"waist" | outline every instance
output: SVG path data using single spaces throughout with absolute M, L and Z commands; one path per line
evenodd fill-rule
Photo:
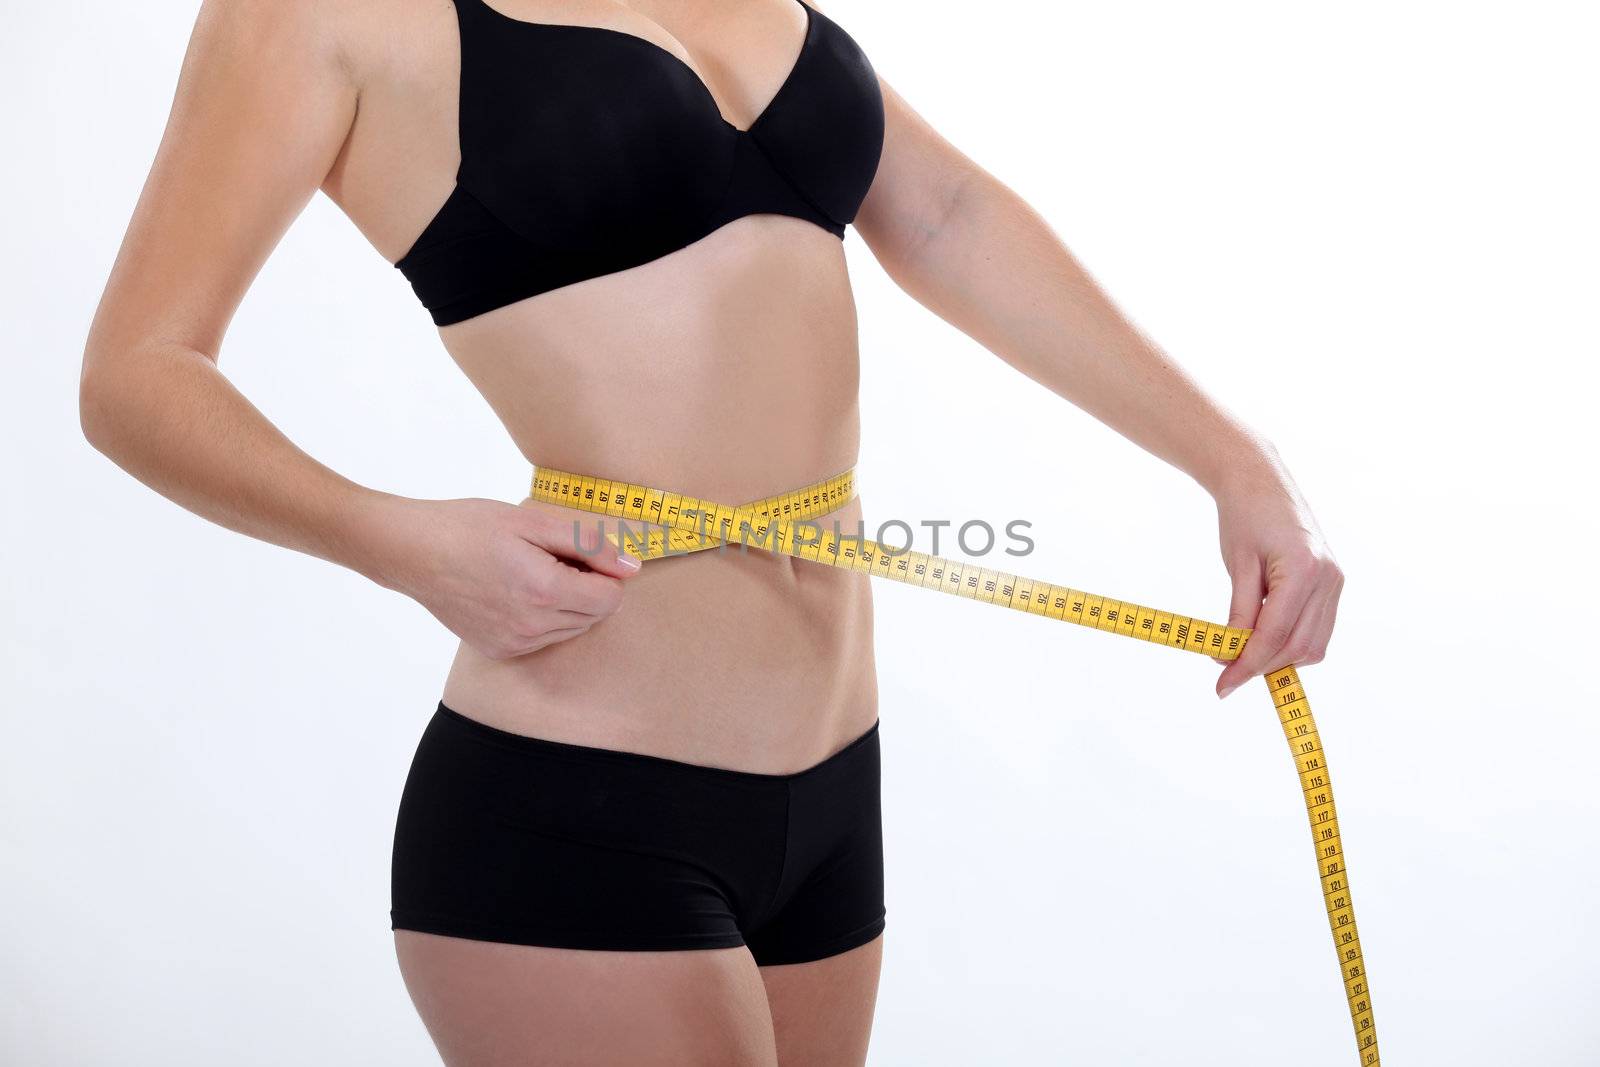
M 509 732 L 575 744 L 645 753 L 683 761 L 779 774 L 812 765 L 877 719 L 869 578 L 738 545 L 651 560 L 626 585 L 621 609 L 580 636 L 511 660 L 491 660 L 461 645 L 442 694 L 445 703 L 463 714 Z M 604 516 L 532 499 L 524 505 L 544 509 L 575 525 L 575 535 L 606 520 Z M 818 519 L 853 531 L 862 516 L 860 500 L 851 499 Z

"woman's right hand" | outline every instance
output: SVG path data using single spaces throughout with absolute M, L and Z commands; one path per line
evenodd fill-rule
M 581 634 L 619 608 L 623 596 L 622 580 L 639 572 L 641 561 L 608 539 L 602 541 L 592 526 L 577 527 L 565 513 L 544 505 L 519 506 L 488 499 L 422 500 L 393 497 L 374 537 L 382 544 L 372 578 L 417 600 L 458 637 L 483 655 L 503 661 Z

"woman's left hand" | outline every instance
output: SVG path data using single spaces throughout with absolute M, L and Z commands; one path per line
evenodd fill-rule
M 1241 478 L 1214 494 L 1218 511 L 1222 555 L 1232 582 L 1232 601 L 1227 625 L 1253 629 L 1239 658 L 1228 663 L 1215 685 L 1221 699 L 1250 678 L 1289 665 L 1315 664 L 1323 659 L 1331 636 L 1344 578 L 1305 502 L 1281 465 L 1272 461 L 1270 473 Z

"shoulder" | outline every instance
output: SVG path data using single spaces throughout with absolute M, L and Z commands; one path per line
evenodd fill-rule
M 385 29 L 411 22 L 424 22 L 435 9 L 451 10 L 450 0 L 203 0 L 196 22 L 193 47 L 210 52 L 247 53 L 256 60 L 285 62 L 292 67 L 333 65 L 348 73 L 369 69 L 382 50 Z

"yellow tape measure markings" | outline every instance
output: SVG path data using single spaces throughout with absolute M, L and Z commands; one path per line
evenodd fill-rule
M 643 559 L 737 543 L 1226 660 L 1237 659 L 1251 632 L 919 552 L 891 550 L 863 537 L 837 534 L 810 521 L 835 510 L 854 495 L 853 471 L 759 501 L 732 507 L 643 486 L 536 468 L 530 498 L 653 527 L 639 541 L 623 536 L 623 541 Z M 1332 787 L 1320 738 L 1303 685 L 1292 665 L 1264 676 L 1296 764 L 1316 852 L 1325 907 L 1363 1067 L 1380 1067 L 1375 1027 Z

